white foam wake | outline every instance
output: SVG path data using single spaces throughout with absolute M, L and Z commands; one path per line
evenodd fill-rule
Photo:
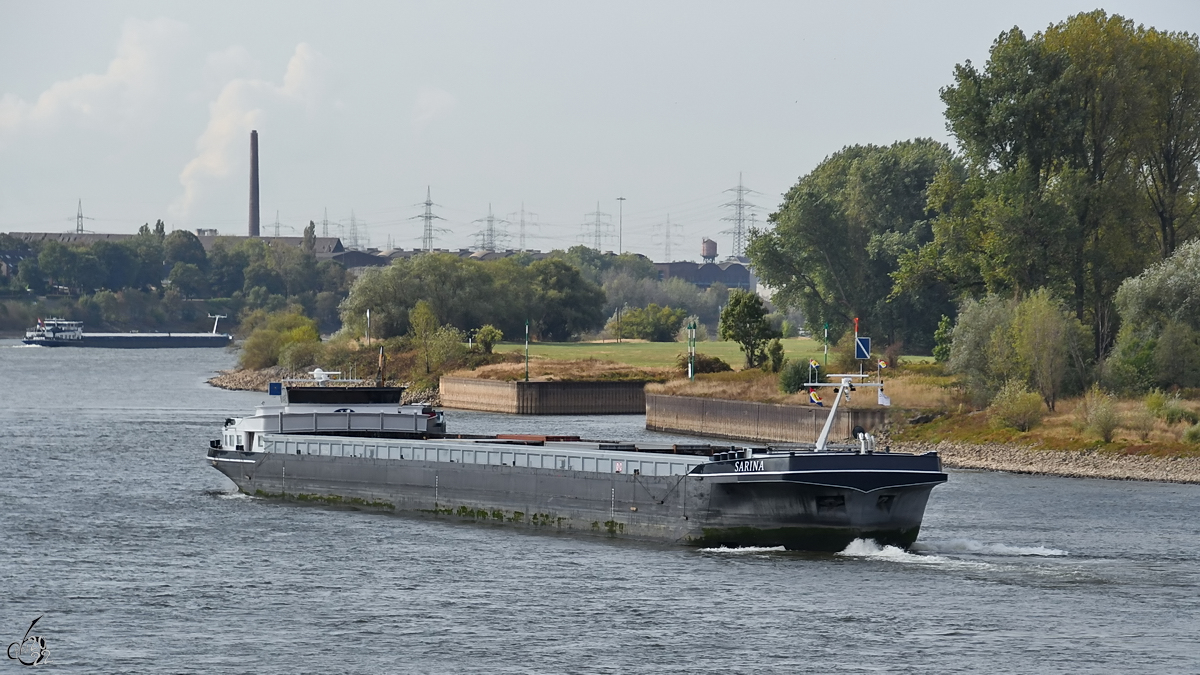
M 784 546 L 770 547 L 757 547 L 753 546 L 729 548 L 724 546 L 709 548 L 703 548 L 699 550 L 708 553 L 733 554 L 744 554 L 763 553 L 782 552 L 786 550 Z
M 948 559 L 934 555 L 914 554 L 895 546 L 887 545 L 882 546 L 871 539 L 855 539 L 842 551 L 835 555 L 848 557 L 882 559 L 891 561 L 913 563 L 935 563 L 944 562 Z
M 1013 546 L 1000 543 L 985 543 L 970 539 L 960 538 L 941 541 L 934 541 L 920 542 L 914 545 L 914 549 L 934 553 L 952 553 L 999 556 L 1010 556 L 1058 557 L 1070 555 L 1068 551 L 1042 546 Z

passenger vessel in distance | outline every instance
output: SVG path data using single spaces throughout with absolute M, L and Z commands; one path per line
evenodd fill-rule
M 39 319 L 37 326 L 27 331 L 24 340 L 24 344 L 51 347 L 144 348 L 178 348 L 225 347 L 231 344 L 233 339 L 230 334 L 219 334 L 215 332 L 209 333 L 141 333 L 137 332 L 123 333 L 84 333 L 82 322 L 56 319 Z
M 425 514 L 529 528 L 664 541 L 700 546 L 782 546 L 789 549 L 839 551 L 858 538 L 904 547 L 916 541 L 931 488 L 947 480 L 937 453 L 917 455 L 876 450 L 873 437 L 861 432 L 852 444 L 828 444 L 828 423 L 818 446 L 748 446 L 592 441 L 564 435 L 464 435 L 447 432 L 443 415 L 424 405 L 400 405 L 401 388 L 318 386 L 293 387 L 275 383 L 271 388 L 279 403 L 259 405 L 252 416 L 226 419 L 219 439 L 210 441 L 206 459 L 248 495 Z

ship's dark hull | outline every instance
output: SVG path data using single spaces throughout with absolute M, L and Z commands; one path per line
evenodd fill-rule
M 233 341 L 229 335 L 215 334 L 179 334 L 157 333 L 103 334 L 86 334 L 80 339 L 23 339 L 24 344 L 51 347 L 77 347 L 131 349 L 192 348 L 226 347 Z
M 211 448 L 209 461 L 248 494 L 296 500 L 348 505 L 549 530 L 675 542 L 699 546 L 782 546 L 789 549 L 839 551 L 856 538 L 871 538 L 879 542 L 908 547 L 917 537 L 930 490 L 945 479 L 935 456 L 922 457 L 922 466 L 849 454 L 797 472 L 787 469 L 811 458 L 777 458 L 781 471 L 736 475 L 733 462 L 704 465 L 711 473 L 657 476 L 365 457 L 270 453 L 242 453 Z

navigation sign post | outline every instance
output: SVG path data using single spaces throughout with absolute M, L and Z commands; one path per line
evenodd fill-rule
M 694 382 L 695 376 L 696 335 L 697 327 L 696 320 L 692 319 L 687 326 L 688 332 L 688 374 L 689 380 Z
M 870 354 L 871 350 L 871 338 L 867 337 L 855 337 L 855 358 L 861 360 L 867 360 L 871 358 Z
M 829 323 L 825 321 L 824 326 L 824 365 L 828 368 L 829 337 Z

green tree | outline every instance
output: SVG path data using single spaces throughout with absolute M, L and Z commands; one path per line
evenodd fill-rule
M 1200 329 L 1200 238 L 1182 245 L 1167 259 L 1149 267 L 1140 274 L 1124 281 L 1116 294 L 1116 305 L 1123 321 L 1134 326 L 1147 329 L 1156 335 L 1168 323 L 1173 321 L 1187 324 L 1193 328 Z
M 987 405 L 996 391 L 1015 375 L 1016 363 L 1011 347 L 1011 328 L 1017 300 L 989 294 L 980 300 L 967 299 L 959 310 L 957 320 L 953 330 L 949 358 L 947 365 L 949 371 L 963 375 L 968 392 L 976 404 Z
M 208 259 L 208 279 L 215 297 L 231 297 L 234 293 L 242 290 L 245 282 L 244 273 L 245 268 L 249 263 L 249 258 L 245 249 L 235 245 L 234 241 L 226 238 L 217 238 L 213 243 Z
M 184 263 L 191 264 L 202 270 L 207 267 L 207 255 L 197 236 L 186 230 L 174 230 L 163 241 L 163 264 L 172 270 L 177 263 Z
M 802 309 L 809 331 L 817 331 L 829 322 L 834 341 L 859 317 L 884 332 L 879 338 L 888 343 L 903 342 L 920 351 L 932 349 L 937 316 L 954 311 L 948 289 L 936 279 L 918 289 L 894 291 L 893 275 L 899 270 L 901 257 L 932 241 L 928 189 L 940 172 L 955 163 L 949 148 L 929 139 L 917 139 L 887 146 L 850 146 L 829 157 L 788 191 L 779 211 L 771 215 L 772 230 L 752 231 L 747 251 L 762 282 L 776 289 L 773 300 L 777 305 Z
M 294 308 L 289 310 L 271 314 L 263 313 L 248 317 L 243 322 L 243 329 L 248 330 L 249 334 L 243 346 L 239 362 L 242 368 L 259 369 L 277 365 L 281 352 L 291 344 L 301 342 L 318 343 L 320 339 L 316 324 Z
M 68 287 L 73 285 L 77 261 L 77 257 L 74 250 L 56 241 L 48 241 L 42 248 L 38 256 L 38 267 L 42 272 L 53 284 Z
M 409 312 L 409 326 L 408 341 L 417 350 L 419 364 L 423 366 L 425 375 L 431 374 L 458 355 L 462 350 L 462 332 L 452 326 L 439 324 L 436 316 L 428 302 L 421 300 Z
M 936 279 L 951 283 L 959 293 L 978 295 L 984 292 L 1019 295 L 1044 286 L 1066 299 L 1077 318 L 1092 327 L 1094 356 L 1105 354 L 1119 329 L 1112 301 L 1122 280 L 1139 271 L 1158 253 L 1165 257 L 1176 241 L 1178 227 L 1191 228 L 1194 214 L 1195 168 L 1200 146 L 1196 133 L 1200 99 L 1195 36 L 1162 33 L 1101 11 L 1078 14 L 1029 37 L 1016 28 L 1001 34 L 993 45 L 986 66 L 979 70 L 969 62 L 955 68 L 954 83 L 942 91 L 949 128 L 965 151 L 966 167 L 962 173 L 944 172 L 930 191 L 931 204 L 939 211 L 933 224 L 934 240 L 903 257 L 896 288 L 910 290 Z
M 777 337 L 769 342 L 766 352 L 766 359 L 764 360 L 763 367 L 774 373 L 779 373 L 786 361 L 785 352 L 780 339 Z
M 594 284 L 602 283 L 604 273 L 610 269 L 612 256 L 603 253 L 595 249 L 581 245 L 576 245 L 565 251 L 557 250 L 551 252 L 550 258 L 561 260 L 577 270 L 584 279 Z
M 597 285 L 586 280 L 576 268 L 562 260 L 546 259 L 530 264 L 535 303 L 532 320 L 541 338 L 553 341 L 564 341 L 584 331 L 599 329 L 603 324 L 604 318 L 602 311 L 605 299 L 603 290 Z
M 160 287 L 165 272 L 163 264 L 163 238 L 150 229 L 148 225 L 144 225 L 136 236 L 122 243 L 127 246 L 135 259 L 137 272 L 133 284 L 136 288 L 143 289 Z
M 644 339 L 653 342 L 665 342 L 674 341 L 688 315 L 685 310 L 659 306 L 653 303 L 644 308 L 636 308 L 625 310 L 619 320 L 615 316 L 606 326 L 607 331 L 622 338 Z
M 760 297 L 754 293 L 737 290 L 730 293 L 729 302 L 721 314 L 719 332 L 721 339 L 737 342 L 745 356 L 745 364 L 747 368 L 758 367 L 766 357 L 764 345 L 769 341 L 779 336 L 766 320 L 767 312 Z
M 1198 170 L 1200 163 L 1200 43 L 1194 34 L 1166 33 L 1152 29 L 1142 29 L 1140 56 L 1140 74 L 1148 80 L 1143 91 L 1146 121 L 1137 145 L 1141 184 L 1155 216 L 1161 258 L 1166 259 L 1195 229 L 1198 202 L 1194 197 L 1200 189 Z
M 44 293 L 46 289 L 46 285 L 45 278 L 40 269 L 38 262 L 38 257 L 35 256 L 22 259 L 18 265 L 17 280 L 21 286 L 36 294 Z
M 1025 372 L 1025 378 L 1042 397 L 1050 411 L 1054 411 L 1064 385 L 1073 351 L 1078 359 L 1078 346 L 1081 341 L 1080 334 L 1086 331 L 1077 321 L 1051 294 L 1049 290 L 1043 288 L 1027 296 L 1016 308 L 1011 329 L 1014 351 Z
M 933 355 L 936 361 L 940 363 L 944 363 L 948 361 L 950 357 L 953 332 L 953 323 L 949 316 L 943 315 L 939 321 L 937 330 L 935 333 L 935 346 L 933 351 Z
M 310 220 L 309 225 L 304 229 L 303 234 L 302 250 L 307 254 L 311 255 L 315 252 L 316 234 L 315 222 Z
M 1191 383 L 1200 379 L 1200 354 L 1196 351 L 1200 340 L 1200 238 L 1178 247 L 1172 255 L 1122 283 L 1116 297 L 1116 305 L 1123 324 L 1112 354 L 1106 362 L 1106 384 L 1120 390 L 1132 392 L 1145 390 L 1153 386 L 1198 386 Z
M 101 240 L 92 245 L 91 252 L 97 260 L 100 266 L 105 272 L 105 277 L 100 286 L 114 292 L 130 287 L 136 287 L 139 268 L 139 262 L 132 247 L 124 244 Z
M 491 354 L 494 346 L 503 339 L 503 332 L 494 326 L 488 324 L 479 328 L 475 333 L 475 340 L 484 354 Z
M 208 284 L 205 275 L 197 265 L 191 263 L 177 262 L 168 276 L 168 282 L 172 288 L 176 288 L 184 298 L 198 298 L 205 297 L 208 293 Z

